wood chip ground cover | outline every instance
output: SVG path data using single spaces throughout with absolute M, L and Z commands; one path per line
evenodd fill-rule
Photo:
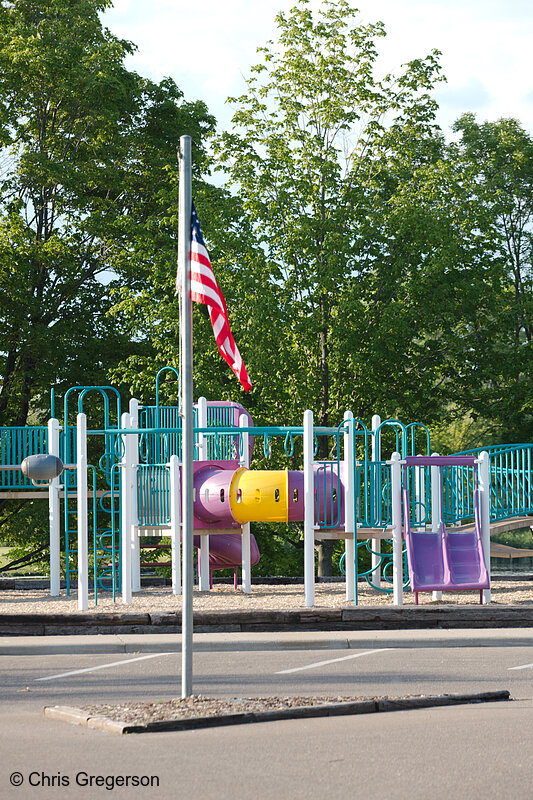
M 169 587 L 146 587 L 132 597 L 132 604 L 122 605 L 119 595 L 114 603 L 110 593 L 100 592 L 97 607 L 91 594 L 88 612 L 78 612 L 77 597 L 75 590 L 68 598 L 64 589 L 58 597 L 51 597 L 45 589 L 5 590 L 0 591 L 1 614 L 45 613 L 92 614 L 127 612 L 132 613 L 180 612 L 183 598 L 173 595 Z M 210 592 L 194 591 L 194 611 L 291 610 L 305 608 L 304 587 L 300 585 L 254 585 L 250 596 L 234 590 L 232 586 L 218 585 Z M 495 581 L 492 586 L 492 601 L 494 605 L 533 605 L 533 580 L 519 581 Z M 347 601 L 343 583 L 319 584 L 315 587 L 315 608 L 352 608 L 354 604 Z M 475 592 L 450 593 L 445 593 L 443 600 L 433 601 L 431 593 L 420 594 L 420 604 L 434 606 L 479 605 L 479 594 Z M 394 605 L 392 596 L 370 589 L 365 583 L 359 587 L 359 604 L 363 607 Z M 415 600 L 413 592 L 405 592 L 403 598 L 404 605 L 414 605 Z

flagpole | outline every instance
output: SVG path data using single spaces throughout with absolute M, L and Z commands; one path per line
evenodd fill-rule
M 183 373 L 181 377 L 182 455 L 182 478 L 181 482 L 182 500 L 183 581 L 182 614 L 182 698 L 192 695 L 193 614 L 193 458 L 194 454 L 193 429 L 193 384 L 192 307 L 189 266 L 192 194 L 191 167 L 191 138 L 187 135 L 180 137 L 179 158 L 179 223 L 177 292 L 181 287 L 180 298 L 180 330 L 181 368 Z

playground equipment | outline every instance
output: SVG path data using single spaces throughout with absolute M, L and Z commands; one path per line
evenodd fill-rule
M 302 426 L 258 428 L 239 403 L 199 400 L 194 411 L 194 543 L 198 551 L 199 589 L 209 591 L 213 569 L 242 567 L 242 591 L 251 591 L 251 567 L 260 557 L 249 523 L 259 521 L 303 522 L 305 604 L 314 604 L 315 540 L 330 538 L 345 540 L 346 600 L 357 602 L 357 578 L 363 575 L 377 590 L 392 590 L 395 605 L 403 602 L 405 556 L 411 589 L 416 592 L 479 588 L 486 603 L 490 600 L 490 523 L 533 513 L 531 445 L 515 445 L 456 455 L 444 461 L 430 455 L 429 434 L 423 424 L 373 418 L 370 429 L 347 412 L 338 427 L 315 427 L 311 411 L 305 413 Z M 60 594 L 60 557 L 63 553 L 68 593 L 77 579 L 79 609 L 88 608 L 90 570 L 95 603 L 104 589 L 128 603 L 141 584 L 141 537 L 170 537 L 173 593 L 181 590 L 180 538 L 181 426 L 177 407 L 160 405 L 158 375 L 155 406 L 140 406 L 134 398 L 123 413 L 118 392 L 111 387 L 74 387 L 65 394 L 63 423 L 53 417 L 47 426 L 0 429 L 0 498 L 47 498 L 50 510 L 50 594 Z M 292 465 L 299 460 L 302 469 L 250 469 L 251 458 L 262 444 L 261 458 L 268 463 L 274 447 Z M 104 411 L 101 425 L 87 431 L 86 403 L 96 399 Z M 357 550 L 363 546 L 372 553 L 372 566 L 359 573 Z M 38 464 L 46 453 L 53 472 L 36 475 L 26 465 Z M 319 439 L 326 441 L 329 460 L 317 458 Z M 380 552 L 383 539 L 392 539 L 392 553 Z M 382 460 L 381 451 L 394 452 L 390 459 Z M 26 459 L 25 475 L 18 467 Z M 60 473 L 60 461 L 68 467 Z
M 51 594 L 59 594 L 60 552 L 64 550 L 67 592 L 71 591 L 72 578 L 77 577 L 79 609 L 88 608 L 89 567 L 96 601 L 100 591 L 120 592 L 123 603 L 131 602 L 132 593 L 140 589 L 140 536 L 169 536 L 171 540 L 173 592 L 181 591 L 180 546 L 180 484 L 181 426 L 177 408 L 160 406 L 140 408 L 136 400 L 130 400 L 129 412 L 121 412 L 119 395 L 110 387 L 74 387 L 65 394 L 63 426 L 53 417 L 47 428 L 32 433 L 25 429 L 6 429 L 2 432 L 0 476 L 7 477 L 5 497 L 48 496 L 50 509 Z M 305 532 L 306 604 L 314 603 L 314 527 L 326 529 L 341 526 L 353 541 L 355 500 L 353 475 L 354 465 L 346 430 L 313 428 L 312 412 L 306 413 L 303 427 L 260 429 L 265 454 L 280 436 L 287 456 L 297 439 L 305 461 L 303 470 L 249 470 L 249 462 L 257 432 L 249 415 L 238 403 L 208 402 L 201 398 L 195 409 L 195 464 L 194 541 L 199 553 L 199 588 L 208 591 L 213 569 L 242 565 L 242 589 L 250 592 L 250 569 L 260 556 L 249 526 L 250 521 L 304 521 Z M 47 476 L 52 479 L 32 494 L 30 479 L 13 469 L 23 458 L 49 452 L 49 462 L 72 461 L 73 471 Z M 103 427 L 88 430 L 84 404 L 95 394 L 104 403 Z M 331 436 L 335 439 L 336 461 L 314 461 L 316 436 Z M 77 397 L 76 427 L 72 424 L 73 414 L 69 404 Z M 62 508 L 64 546 L 60 549 L 60 503 Z M 347 578 L 352 600 L 355 580 L 353 574 Z M 346 486 L 350 487 L 350 508 L 346 510 Z M 340 452 L 345 439 L 347 451 L 342 465 Z M 89 463 L 89 448 L 97 465 Z
M 487 514 L 482 512 L 480 495 L 489 495 L 483 485 L 480 493 L 478 473 L 486 460 L 477 459 L 472 456 L 458 456 L 444 457 L 440 456 L 422 457 L 406 457 L 403 462 L 404 479 L 403 487 L 404 530 L 406 542 L 410 585 L 418 604 L 419 591 L 480 590 L 480 602 L 483 598 L 483 589 L 489 589 L 490 583 L 483 544 L 483 519 Z M 409 467 L 419 471 L 431 467 L 431 482 L 434 494 L 431 531 L 411 526 L 412 508 L 409 491 L 410 485 Z M 443 495 L 452 486 L 464 493 L 471 491 L 473 495 L 474 525 L 473 530 L 447 531 L 444 520 Z M 442 480 L 444 469 L 452 472 L 447 481 Z

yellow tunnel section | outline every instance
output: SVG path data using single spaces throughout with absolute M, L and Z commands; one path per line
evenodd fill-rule
M 289 469 L 268 471 L 241 469 L 236 470 L 230 485 L 230 501 L 231 511 L 236 521 L 241 524 L 253 521 L 278 522 L 288 522 L 294 515 L 289 513 Z M 303 493 L 296 488 L 293 492 L 292 503 L 300 507 L 300 496 L 303 504 Z

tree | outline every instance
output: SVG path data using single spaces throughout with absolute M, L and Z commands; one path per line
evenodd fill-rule
M 515 119 L 504 119 L 494 122 L 477 123 L 473 114 L 464 114 L 453 127 L 459 135 L 459 141 L 450 147 L 451 156 L 467 164 L 475 174 L 473 197 L 491 230 L 490 254 L 499 271 L 499 284 L 495 289 L 490 308 L 469 327 L 464 362 L 475 365 L 462 380 L 462 407 L 473 410 L 476 417 L 487 421 L 495 441 L 529 441 L 533 433 L 533 261 L 533 139 Z
M 360 186 L 363 165 L 372 155 L 386 124 L 418 118 L 422 125 L 433 124 L 434 104 L 427 93 L 439 75 L 436 54 L 409 64 L 401 77 L 379 80 L 373 75 L 377 56 L 376 39 L 384 35 L 383 25 L 358 25 L 356 12 L 345 2 L 325 2 L 315 19 L 305 0 L 301 0 L 288 15 L 278 14 L 279 44 L 262 49 L 264 61 L 253 69 L 247 94 L 233 101 L 239 106 L 233 119 L 236 130 L 222 135 L 218 153 L 232 183 L 237 187 L 265 251 L 272 306 L 279 306 L 277 334 L 281 339 L 281 357 L 286 363 L 283 377 L 289 387 L 295 413 L 318 402 L 318 423 L 326 426 L 338 408 L 338 382 L 334 371 L 339 343 L 336 333 L 344 288 L 361 275 Z
M 376 408 L 381 414 L 430 423 L 450 414 L 461 405 L 462 395 L 458 375 L 466 382 L 476 380 L 469 336 L 474 328 L 488 324 L 501 283 L 500 263 L 494 255 L 493 218 L 477 200 L 478 171 L 476 166 L 449 149 L 439 132 L 420 134 L 417 125 L 401 123 L 383 132 L 379 145 L 366 165 L 359 198 L 361 247 L 360 254 L 361 272 L 345 291 L 341 316 L 344 346 L 343 394 L 351 394 L 354 411 L 366 418 Z
M 238 106 L 233 119 L 235 130 L 221 134 L 217 153 L 232 184 L 236 187 L 265 254 L 262 282 L 269 292 L 261 303 L 273 325 L 275 345 L 258 337 L 254 347 L 263 349 L 262 373 L 255 380 L 283 397 L 290 418 L 300 419 L 304 408 L 318 406 L 317 423 L 324 426 L 337 419 L 345 400 L 346 355 L 344 315 L 362 303 L 354 301 L 354 293 L 368 268 L 362 255 L 369 244 L 362 239 L 361 228 L 366 227 L 362 201 L 368 181 L 367 163 L 371 162 L 388 126 L 410 126 L 426 136 L 433 134 L 435 104 L 428 93 L 439 76 L 437 53 L 410 63 L 398 79 L 388 76 L 380 81 L 374 74 L 377 56 L 376 39 L 384 35 L 383 24 L 362 25 L 348 2 L 324 2 L 315 19 L 306 0 L 301 0 L 287 15 L 278 14 L 279 42 L 262 49 L 263 62 L 253 68 L 246 94 L 232 101 Z M 348 340 L 355 349 L 362 345 L 351 334 Z
M 170 78 L 155 84 L 126 69 L 123 61 L 135 46 L 114 36 L 100 24 L 99 13 L 111 3 L 107 0 L 3 0 L 0 4 L 0 214 L 0 323 L 3 335 L 0 351 L 0 425 L 24 425 L 27 420 L 40 423 L 47 414 L 47 394 L 51 384 L 63 390 L 72 385 L 108 384 L 108 371 L 123 358 L 151 354 L 150 343 L 135 334 L 121 309 L 110 315 L 121 290 L 141 292 L 147 275 L 164 273 L 167 278 L 174 271 L 176 236 L 170 201 L 176 186 L 177 161 L 176 148 L 180 134 L 189 133 L 195 143 L 195 166 L 200 174 L 207 159 L 203 139 L 215 124 L 203 103 L 188 103 Z M 45 537 L 46 523 L 38 502 L 20 508 L 2 501 L 2 539 L 25 548 Z
M 0 424 L 25 424 L 32 403 L 37 409 L 44 404 L 43 394 L 48 384 L 104 383 L 106 370 L 122 356 L 143 345 L 132 344 L 120 316 L 109 317 L 112 292 L 125 283 L 138 286 L 147 268 L 159 269 L 163 255 L 157 249 L 162 237 L 167 245 L 164 255 L 168 257 L 169 234 L 160 220 L 168 206 L 170 169 L 175 167 L 178 134 L 189 133 L 195 138 L 197 164 L 206 158 L 201 138 L 215 124 L 202 103 L 185 103 L 177 86 L 168 78 L 157 85 L 125 69 L 124 59 L 135 48 L 103 28 L 98 14 L 111 3 L 107 0 L 5 0 L 0 7 L 0 141 L 3 146 L 2 157 L 0 220 L 0 280 L 3 288 L 0 315 L 4 336 L 0 362 Z

